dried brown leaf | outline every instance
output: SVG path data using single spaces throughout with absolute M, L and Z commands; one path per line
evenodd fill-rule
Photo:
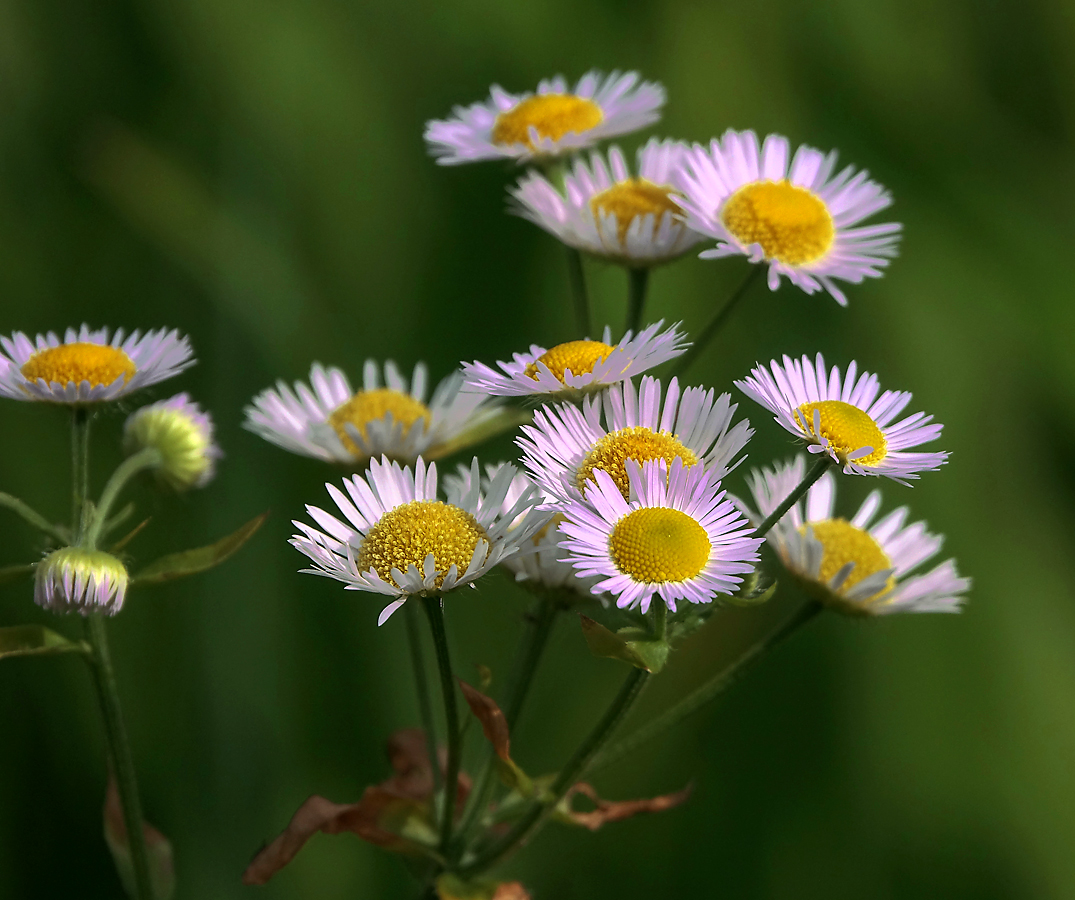
M 581 782 L 574 785 L 565 796 L 561 806 L 560 811 L 567 819 L 574 823 L 595 831 L 610 822 L 620 821 L 642 813 L 651 813 L 664 811 L 682 804 L 688 799 L 693 789 L 691 784 L 679 792 L 650 798 L 622 801 L 609 801 L 601 799 L 594 788 L 589 783 Z M 572 800 L 578 793 L 587 797 L 596 805 L 593 811 L 577 811 L 572 809 Z

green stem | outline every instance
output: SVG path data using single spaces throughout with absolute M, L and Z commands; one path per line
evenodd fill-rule
M 834 462 L 828 453 L 822 452 L 803 480 L 788 496 L 762 523 L 754 532 L 754 537 L 763 537 L 828 469 Z
M 124 460 L 113 473 L 105 487 L 91 523 L 80 541 L 81 545 L 93 549 L 104 527 L 112 506 L 126 483 L 135 475 L 144 470 L 158 467 L 161 462 L 161 455 L 159 450 L 153 447 L 147 447 Z
M 560 772 L 546 796 L 535 802 L 511 830 L 481 853 L 469 864 L 459 869 L 458 874 L 465 879 L 473 877 L 499 862 L 521 844 L 528 840 L 541 826 L 570 788 L 585 775 L 592 760 L 626 717 L 650 677 L 649 673 L 633 667 L 620 691 L 601 719 Z
M 435 648 L 445 709 L 447 734 L 448 756 L 445 778 L 443 813 L 440 848 L 442 853 L 446 853 L 451 841 L 461 756 L 461 744 L 455 681 L 451 664 L 440 596 L 422 598 L 429 623 Z
M 654 636 L 656 640 L 660 641 L 665 639 L 667 630 L 667 607 L 662 599 L 655 599 L 652 608 Z
M 691 347 L 677 359 L 672 370 L 673 375 L 679 376 L 690 366 L 705 348 L 710 340 L 722 329 L 734 309 L 747 293 L 766 268 L 763 264 L 751 265 L 751 270 L 726 302 L 701 331 Z
M 647 293 L 650 272 L 650 268 L 630 268 L 628 272 L 628 310 L 626 328 L 636 335 L 640 330 Z
M 70 544 L 71 536 L 66 529 L 49 522 L 45 517 L 38 513 L 20 499 L 6 493 L 0 492 L 0 507 L 5 507 L 10 509 L 21 517 L 29 524 L 58 541 L 62 545 Z
M 724 692 L 754 663 L 785 638 L 814 617 L 823 607 L 815 601 L 809 601 L 801 606 L 777 628 L 756 642 L 727 667 L 657 717 L 621 741 L 609 747 L 594 760 L 591 772 L 604 768 L 671 728 Z
M 592 337 L 588 297 L 581 251 L 565 245 L 567 258 L 568 275 L 576 318 L 576 326 L 579 337 Z
M 421 614 L 417 602 L 404 603 L 404 614 L 406 623 L 411 660 L 414 673 L 416 692 L 422 726 L 426 734 L 427 746 L 435 791 L 440 789 L 441 775 L 437 751 L 436 733 L 424 655 L 422 650 L 419 618 Z
M 72 437 L 71 442 L 72 458 L 72 532 L 76 541 L 80 539 L 84 523 L 84 510 L 89 498 L 89 446 L 90 412 L 85 406 L 74 406 L 72 412 Z

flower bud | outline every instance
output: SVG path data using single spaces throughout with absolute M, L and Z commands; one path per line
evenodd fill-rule
M 124 446 L 129 455 L 151 446 L 160 452 L 162 461 L 157 471 L 158 477 L 178 491 L 205 486 L 215 474 L 215 462 L 223 454 L 213 440 L 213 424 L 211 418 L 183 392 L 169 399 L 138 409 L 129 416 L 125 425 Z
M 112 616 L 122 608 L 129 579 L 128 572 L 120 560 L 108 553 L 76 547 L 67 547 L 52 552 L 37 565 L 34 596 L 35 604 L 56 613 L 80 612 L 83 616 L 96 611 Z

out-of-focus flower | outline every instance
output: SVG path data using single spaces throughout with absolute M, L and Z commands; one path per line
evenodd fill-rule
M 39 606 L 56 613 L 78 612 L 85 616 L 94 611 L 114 616 L 123 605 L 129 580 L 128 572 L 120 560 L 106 552 L 78 547 L 66 547 L 52 552 L 37 565 L 34 595 L 34 601 Z
M 184 392 L 166 400 L 138 409 L 127 418 L 124 430 L 124 447 L 129 455 L 151 446 L 160 452 L 162 461 L 155 471 L 158 477 L 178 491 L 205 486 L 215 474 L 216 461 L 223 455 L 213 438 L 214 427 L 211 417 Z

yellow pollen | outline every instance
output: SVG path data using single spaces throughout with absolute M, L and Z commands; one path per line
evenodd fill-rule
M 653 213 L 655 220 L 655 230 L 666 212 L 681 218 L 682 211 L 672 198 L 673 190 L 666 186 L 660 186 L 641 178 L 629 178 L 594 196 L 590 201 L 591 209 L 595 217 L 616 215 L 618 236 L 621 246 L 625 240 L 628 229 L 635 218 Z
M 115 347 L 85 342 L 74 342 L 35 352 L 20 369 L 23 376 L 31 380 L 44 379 L 47 383 L 76 384 L 88 381 L 92 387 L 111 384 L 121 377 L 127 384 L 136 372 L 136 365 L 123 350 Z
M 741 188 L 727 200 L 721 213 L 721 219 L 726 228 L 744 245 L 760 244 L 766 257 L 791 265 L 806 265 L 824 256 L 832 246 L 835 235 L 835 226 L 825 203 L 812 192 L 783 180 L 779 182 L 768 181 L 751 183 Z
M 559 94 L 543 94 L 526 98 L 511 109 L 499 114 L 493 126 L 491 136 L 494 143 L 502 145 L 522 144 L 532 149 L 529 133 L 531 126 L 535 128 L 539 137 L 558 140 L 571 131 L 580 134 L 597 126 L 604 118 L 602 110 L 593 101 L 573 95 Z
M 694 466 L 698 461 L 697 456 L 674 435 L 665 431 L 656 432 L 642 425 L 619 430 L 606 435 L 599 439 L 580 465 L 576 474 L 576 485 L 584 494 L 589 482 L 597 483 L 593 472 L 599 469 L 609 473 L 625 499 L 629 499 L 629 482 L 625 464 L 627 459 L 633 459 L 641 465 L 646 461 L 664 459 L 670 466 L 677 457 L 683 461 L 684 466 Z
M 807 528 L 812 529 L 813 535 L 823 545 L 823 555 L 818 580 L 824 585 L 847 564 L 853 562 L 854 567 L 839 589 L 839 594 L 845 594 L 857 584 L 877 572 L 892 568 L 892 562 L 880 545 L 868 532 L 853 525 L 843 519 L 830 519 L 810 523 L 800 527 L 800 533 L 805 535 Z M 890 575 L 884 587 L 874 595 L 859 602 L 866 603 L 895 586 L 895 575 Z
M 609 536 L 609 548 L 612 560 L 619 570 L 637 582 L 652 583 L 680 582 L 698 576 L 710 557 L 711 543 L 705 530 L 695 519 L 681 511 L 664 507 L 648 507 L 632 511 L 617 522 Z
M 538 363 L 544 363 L 561 383 L 566 383 L 565 373 L 568 369 L 576 376 L 591 373 L 595 365 L 612 353 L 615 347 L 601 342 L 586 340 L 577 340 L 558 345 L 547 351 L 526 367 L 524 374 L 534 380 L 538 379 Z
M 423 403 L 404 393 L 388 388 L 381 388 L 367 391 L 360 391 L 330 414 L 327 423 L 333 428 L 348 451 L 357 456 L 362 455 L 361 451 L 346 431 L 345 425 L 349 424 L 355 427 L 363 438 L 368 441 L 367 424 L 378 420 L 390 413 L 396 423 L 401 423 L 405 435 L 414 423 L 421 419 L 428 428 L 431 415 L 428 407 Z
M 814 410 L 820 412 L 820 435 L 828 440 L 842 464 L 848 463 L 848 455 L 867 446 L 874 448 L 871 453 L 853 460 L 856 465 L 875 465 L 885 459 L 887 442 L 879 427 L 867 413 L 857 407 L 842 401 L 831 400 L 801 404 L 794 414 L 797 423 L 808 435 L 813 433 Z
M 454 564 L 460 576 L 467 570 L 479 541 L 489 539 L 486 531 L 471 514 L 460 508 L 438 501 L 422 501 L 406 503 L 384 514 L 368 533 L 358 554 L 357 563 L 359 571 L 364 572 L 374 569 L 382 580 L 399 587 L 390 574 L 393 567 L 405 573 L 413 564 L 424 577 L 424 558 L 433 553 L 437 575 L 435 585 L 439 590 L 450 567 Z

